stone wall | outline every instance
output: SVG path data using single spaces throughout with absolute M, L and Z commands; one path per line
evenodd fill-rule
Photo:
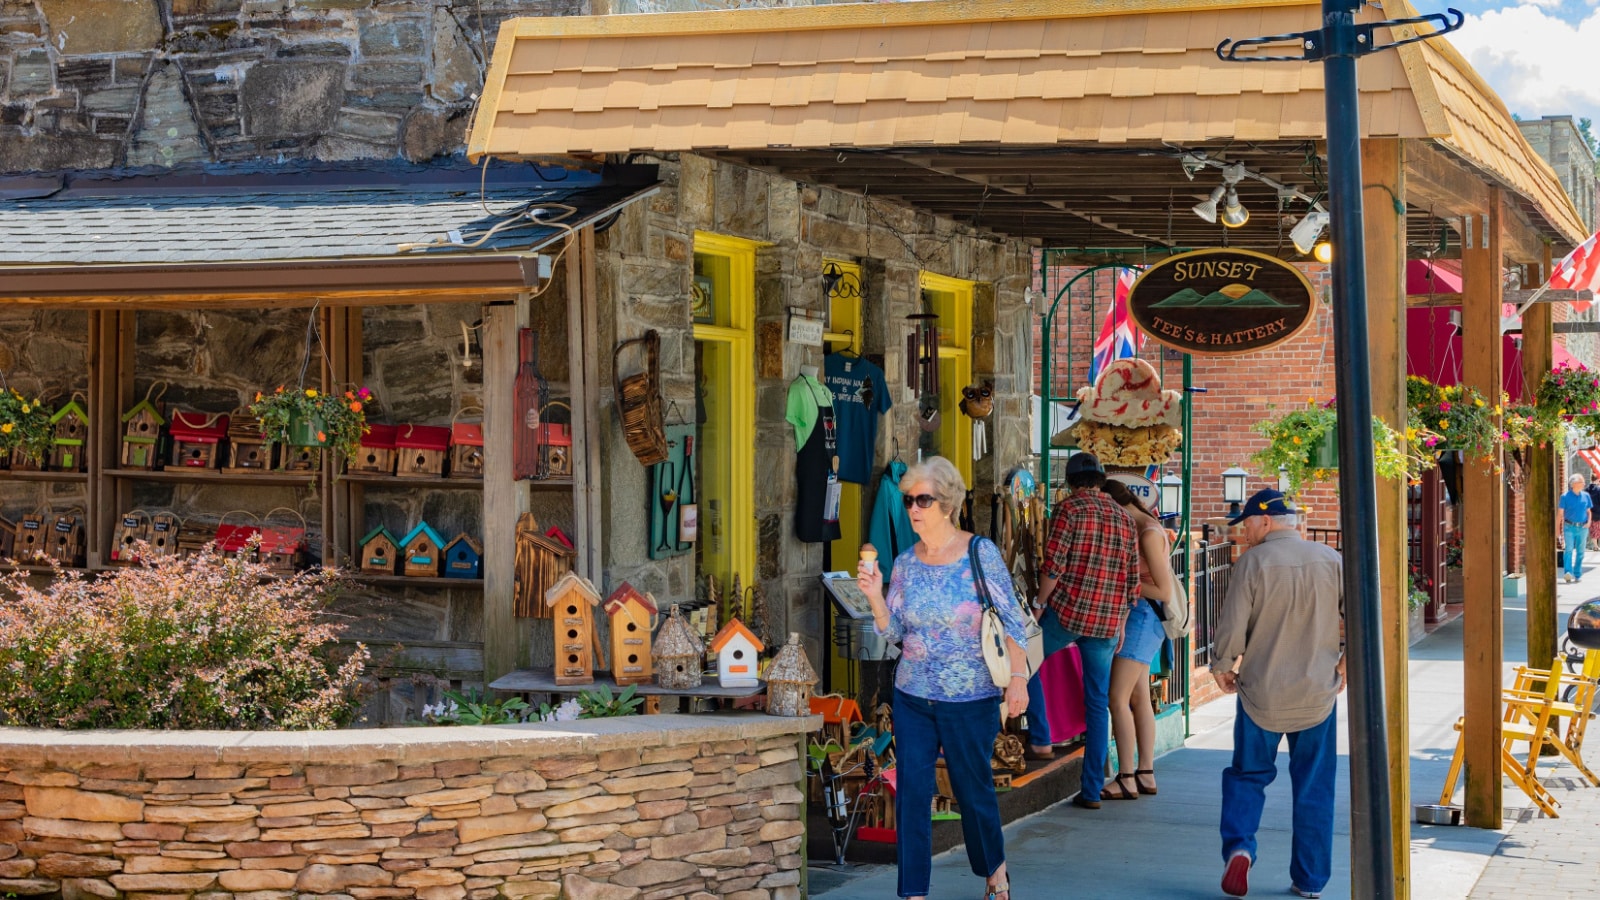
M 801 896 L 804 803 L 798 737 L 818 721 L 725 713 L 698 717 L 658 716 L 527 726 L 328 733 L 171 733 L 163 735 L 10 731 L 0 734 L 0 895 L 57 895 L 72 899 L 117 897 L 288 900 L 309 894 L 368 900 L 488 900 L 492 898 L 615 900 L 724 897 L 742 900 L 784 900 Z
M 1030 253 L 1025 245 L 912 210 L 698 156 L 661 159 L 664 188 L 658 195 L 631 208 L 599 240 L 601 385 L 612 384 L 610 346 L 654 327 L 661 332 L 664 397 L 686 411 L 695 409 L 695 344 L 688 301 L 696 230 L 762 242 L 756 258 L 756 484 L 757 578 L 766 591 L 773 635 L 794 630 L 807 637 L 810 659 L 820 660 L 824 602 L 817 577 L 823 570 L 823 545 L 802 543 L 792 536 L 795 487 L 793 431 L 783 418 L 787 392 L 801 365 L 822 365 L 823 349 L 790 344 L 784 338 L 789 307 L 823 311 L 825 300 L 820 278 L 824 257 L 857 261 L 863 266 L 864 356 L 881 358 L 894 405 L 880 426 L 875 472 L 886 463 L 897 440 L 902 458 L 914 462 L 921 433 L 915 422 L 916 397 L 904 383 L 905 316 L 921 310 L 920 271 L 977 281 L 972 351 L 975 378 L 995 381 L 995 412 L 990 421 L 990 453 L 975 467 L 975 505 L 986 531 L 989 492 L 1006 469 L 1027 462 L 1030 310 L 1023 299 L 1030 279 Z M 660 597 L 691 598 L 696 590 L 693 555 L 652 561 L 646 543 L 646 472 L 626 448 L 608 390 L 603 390 L 602 415 L 607 422 L 601 477 L 607 500 L 605 585 L 625 580 Z M 864 487 L 861 515 L 864 520 L 874 498 L 875 482 Z

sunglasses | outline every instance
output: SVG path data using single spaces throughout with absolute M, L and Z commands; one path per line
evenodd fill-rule
M 926 494 L 919 494 L 917 495 L 904 495 L 902 498 L 906 509 L 911 509 L 914 505 L 919 508 L 924 509 L 930 508 L 938 502 L 937 498 L 932 495 Z

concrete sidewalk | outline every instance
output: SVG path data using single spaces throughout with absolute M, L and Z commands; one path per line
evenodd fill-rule
M 1006 848 L 1016 900 L 1068 896 L 1085 899 L 1141 897 L 1218 898 L 1222 864 L 1217 830 L 1221 770 L 1230 763 L 1234 701 L 1230 697 L 1194 711 L 1192 738 L 1157 763 L 1160 795 L 1129 802 L 1107 801 L 1100 811 L 1085 811 L 1062 803 L 1006 827 Z M 1452 726 L 1462 711 L 1462 620 L 1456 619 L 1412 647 L 1409 671 L 1412 804 L 1436 802 L 1457 737 Z M 1506 788 L 1507 828 L 1500 831 L 1412 825 L 1410 842 L 1415 900 L 1458 900 L 1468 897 L 1510 828 L 1528 816 L 1525 798 L 1514 788 Z M 1290 797 L 1286 747 L 1280 754 L 1280 778 L 1269 788 L 1252 895 L 1285 896 L 1289 890 Z M 843 874 L 812 868 L 812 895 L 830 900 L 863 900 L 896 897 L 896 872 L 892 866 L 864 866 Z M 1349 898 L 1348 731 L 1341 697 L 1334 872 L 1324 898 Z M 979 896 L 982 886 L 968 868 L 964 849 L 959 848 L 935 858 L 932 897 Z M 1505 657 L 1509 667 L 1525 660 L 1525 609 L 1522 601 L 1507 601 L 1505 612 Z M 1596 591 L 1581 583 L 1560 586 L 1560 625 L 1564 629 L 1566 611 Z M 1553 766 L 1557 777 L 1577 774 L 1568 766 Z

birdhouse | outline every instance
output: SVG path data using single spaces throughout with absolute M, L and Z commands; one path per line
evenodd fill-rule
M 767 695 L 767 712 L 773 715 L 794 717 L 810 715 L 810 700 L 813 687 L 819 679 L 806 656 L 798 633 L 790 633 L 788 642 L 782 647 L 766 671 Z
M 0 515 L 0 561 L 9 560 L 15 558 L 14 548 L 16 524 Z
M 654 599 L 625 582 L 605 600 L 604 608 L 610 625 L 610 645 L 613 680 L 619 685 L 648 683 L 653 675 L 650 636 L 654 628 L 657 609 Z
M 73 513 L 63 513 L 54 517 L 50 525 L 47 539 L 49 543 L 48 556 L 65 566 L 83 566 L 85 551 L 83 516 Z
M 562 686 L 592 683 L 596 645 L 594 614 L 600 597 L 592 582 L 570 571 L 545 592 L 544 603 L 551 610 L 555 631 L 556 654 L 555 677 L 556 684 Z
M 149 517 L 146 540 L 148 544 L 149 552 L 152 556 L 168 556 L 177 553 L 177 545 L 180 529 L 180 523 L 176 516 L 170 513 L 155 513 Z
M 26 450 L 21 447 L 17 447 L 10 452 L 10 470 L 20 472 L 39 471 L 43 468 L 41 460 L 30 456 Z
M 181 557 L 187 558 L 198 555 L 209 544 L 215 541 L 216 537 L 215 529 L 209 527 L 204 523 L 192 520 L 179 525 L 174 543 L 174 552 Z
M 261 534 L 261 526 L 252 524 L 229 524 L 225 521 L 219 521 L 213 536 L 218 551 L 228 555 L 236 554 L 247 549 L 251 540 Z
M 482 577 L 482 545 L 465 533 L 461 533 L 444 548 L 444 576 L 450 578 L 477 579 Z
M 451 425 L 450 456 L 450 478 L 482 478 L 484 462 L 484 436 L 481 422 L 456 422 Z
M 414 577 L 439 577 L 441 572 L 441 556 L 444 546 L 444 541 L 432 527 L 425 522 L 421 522 L 401 540 L 402 571 L 405 576 Z
M 360 540 L 360 571 L 369 574 L 392 575 L 397 573 L 400 556 L 400 543 L 386 527 L 379 525 Z
M 286 445 L 282 447 L 280 458 L 280 470 L 287 472 L 315 472 L 321 468 L 322 447 L 303 445 Z
M 692 689 L 702 685 L 704 644 L 684 617 L 680 606 L 674 605 L 656 637 L 653 649 L 658 683 L 663 689 Z
M 140 510 L 133 510 L 120 516 L 113 532 L 110 559 L 112 563 L 126 565 L 138 562 L 138 542 L 149 540 L 149 516 Z
M 13 548 L 15 558 L 24 563 L 33 563 L 48 557 L 47 549 L 49 545 L 46 524 L 46 516 L 36 512 L 22 517 L 15 525 Z
M 140 401 L 121 416 L 123 430 L 120 460 L 121 467 L 127 469 L 153 469 L 158 465 L 161 428 L 167 424 L 154 403 L 149 398 Z
M 227 462 L 222 471 L 231 474 L 246 474 L 270 471 L 274 464 L 273 444 L 262 430 L 259 419 L 247 412 L 234 412 L 228 430 L 228 444 Z
M 544 422 L 539 426 L 537 439 L 541 462 L 541 471 L 548 477 L 569 477 L 573 476 L 572 453 L 572 436 L 570 423 Z
M 765 647 L 757 638 L 738 618 L 734 617 L 716 634 L 711 643 L 711 652 L 717 654 L 719 682 L 722 687 L 756 687 L 760 683 L 757 673 L 758 655 Z
M 357 472 L 392 475 L 395 471 L 397 426 L 384 424 L 369 424 L 367 432 L 362 436 L 357 454 L 349 462 L 349 471 Z
M 88 414 L 74 399 L 69 399 L 51 418 L 52 434 L 50 458 L 51 468 L 57 471 L 75 472 L 86 470 L 85 450 L 88 437 Z
M 169 433 L 173 444 L 167 468 L 179 470 L 198 468 L 214 468 L 219 461 L 218 452 L 222 440 L 227 436 L 230 420 L 229 415 L 179 411 L 173 413 Z
M 270 572 L 280 575 L 291 575 L 306 565 L 308 548 L 305 535 L 307 530 L 304 524 L 281 524 L 267 523 L 261 529 L 260 560 Z
M 438 478 L 443 476 L 445 458 L 450 446 L 451 428 L 439 426 L 403 425 L 398 427 L 396 446 L 398 461 L 396 474 L 402 477 Z

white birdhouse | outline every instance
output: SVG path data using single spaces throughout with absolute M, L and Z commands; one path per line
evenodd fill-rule
M 758 670 L 758 656 L 765 646 L 738 618 L 732 618 L 713 638 L 711 649 L 718 657 L 719 684 L 724 687 L 755 687 L 759 685 Z

